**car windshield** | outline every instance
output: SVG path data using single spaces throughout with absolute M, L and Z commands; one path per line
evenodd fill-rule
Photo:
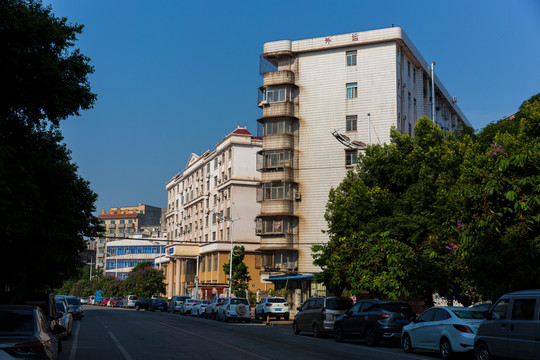
M 64 306 L 64 303 L 62 302 L 56 302 L 57 310 L 60 312 L 64 312 L 65 314 L 66 310 Z
M 285 303 L 286 301 L 285 299 L 281 298 L 269 298 L 268 301 L 270 303 Z
M 0 334 L 25 335 L 33 333 L 34 326 L 33 315 L 32 310 L 20 310 L 11 309 L 7 310 L 0 310 Z
M 80 300 L 77 298 L 72 298 L 68 297 L 67 300 L 68 304 L 71 305 L 81 305 Z
M 233 305 L 241 305 L 239 304 L 249 305 L 249 303 L 247 299 L 237 298 L 232 298 L 230 304 Z
M 330 298 L 326 300 L 326 308 L 330 310 L 345 310 L 351 307 L 353 303 L 351 299 Z
M 466 309 L 460 310 L 462 309 L 458 310 L 452 310 L 452 311 L 458 318 L 463 319 L 476 319 L 480 320 L 484 319 L 483 313 L 482 311 Z

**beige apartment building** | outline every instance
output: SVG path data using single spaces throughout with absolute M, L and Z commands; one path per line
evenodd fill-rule
M 217 144 L 214 151 L 209 150 L 201 155 L 191 154 L 185 168 L 167 182 L 168 202 L 166 217 L 167 236 L 168 244 L 165 256 L 155 261 L 164 269 L 167 281 L 167 297 L 187 294 L 193 296 L 199 291 L 198 297 L 207 299 L 216 294 L 221 294 L 229 288 L 228 275 L 224 274 L 223 264 L 228 263 L 232 244 L 244 246 L 246 253 L 245 262 L 248 267 L 252 280 L 250 284 L 250 291 L 263 290 L 273 287 L 272 283 L 263 281 L 260 274 L 261 260 L 257 251 L 260 246 L 259 239 L 255 234 L 255 218 L 260 212 L 260 204 L 256 202 L 256 196 L 260 183 L 260 174 L 256 168 L 257 152 L 261 151 L 261 139 L 254 136 L 245 128 L 238 127 Z
M 258 157 L 258 168 L 261 173 L 261 184 L 258 195 L 262 210 L 257 216 L 256 231 L 261 243 L 263 278 L 271 278 L 278 288 L 301 289 L 302 294 L 317 292 L 317 287 L 311 281 L 313 272 L 321 271 L 313 265 L 312 245 L 327 243 L 328 237 L 323 232 L 327 227 L 324 215 L 330 189 L 339 185 L 347 171 L 354 168 L 358 152 L 367 144 L 390 142 L 390 130 L 393 126 L 403 133 L 412 134 L 415 123 L 421 115 L 434 119 L 430 109 L 435 105 L 436 121 L 444 130 L 453 131 L 460 125 L 471 126 L 465 116 L 437 77 L 433 79 L 433 90 L 430 64 L 424 59 L 402 29 L 391 28 L 295 41 L 285 40 L 265 43 L 260 66 L 263 83 L 260 89 L 258 106 L 262 109 L 262 116 L 258 121 L 258 136 L 262 137 L 262 149 Z M 432 89 L 436 96 L 432 100 Z

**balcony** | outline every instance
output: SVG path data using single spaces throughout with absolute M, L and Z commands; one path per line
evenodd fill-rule
M 262 182 L 280 181 L 289 182 L 294 182 L 294 170 L 290 167 L 278 167 L 276 168 L 262 168 L 261 179 Z
M 277 85 L 290 84 L 294 85 L 295 77 L 293 72 L 288 70 L 283 70 L 281 71 L 268 72 L 263 75 L 263 86 L 270 86 Z
M 292 215 L 294 210 L 294 203 L 292 199 L 288 199 L 284 200 L 263 200 L 261 204 L 261 213 L 266 214 L 287 214 Z
M 288 134 L 284 133 L 285 134 L 264 135 L 263 139 L 262 150 L 284 149 L 294 149 L 294 137 L 292 134 Z
M 263 109 L 263 117 L 290 116 L 294 116 L 294 103 L 288 99 L 287 101 L 275 102 L 268 102 L 264 105 L 261 101 L 259 104 Z

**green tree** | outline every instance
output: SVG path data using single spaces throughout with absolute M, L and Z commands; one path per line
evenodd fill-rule
M 125 281 L 122 295 L 124 296 L 128 294 L 136 294 L 140 297 L 150 297 L 162 294 L 166 292 L 165 275 L 161 270 L 154 268 L 152 262 L 143 262 L 136 265 L 128 275 Z
M 62 144 L 63 138 L 57 127 L 60 121 L 91 107 L 97 96 L 90 91 L 88 75 L 93 72 L 89 59 L 72 48 L 77 35 L 81 33 L 82 25 L 69 25 L 66 18 L 58 18 L 53 15 L 50 7 L 44 7 L 40 1 L 28 0 L 5 0 L 0 3 L 0 77 L 4 88 L 10 90 L 4 93 L 0 104 L 0 206 L 2 213 L 0 220 L 0 235 L 2 239 L 4 257 L 0 263 L 0 289 L 13 293 L 47 290 L 60 286 L 64 280 L 72 278 L 80 266 L 78 255 L 85 247 L 84 239 L 97 236 L 102 229 L 97 218 L 92 214 L 97 196 L 89 187 L 89 183 L 77 175 L 77 167 L 72 161 L 69 150 Z M 20 271 L 13 272 L 8 256 L 17 256 Z
M 458 234 L 460 245 L 458 253 L 469 264 L 470 274 L 478 292 L 494 300 L 503 293 L 515 290 L 540 287 L 540 268 L 537 263 L 540 256 L 540 133 L 537 129 L 540 125 L 540 94 L 524 102 L 515 116 L 519 121 L 519 131 L 497 133 L 493 138 L 493 143 L 479 156 L 484 164 L 482 171 L 478 171 L 475 179 L 464 191 L 460 211 L 462 226 Z
M 466 133 L 459 138 L 451 133 L 446 133 L 424 116 L 416 123 L 414 138 L 392 130 L 391 144 L 370 146 L 359 158 L 357 172 L 350 171 L 338 187 L 331 190 L 325 216 L 328 224 L 329 244 L 314 248 L 315 263 L 324 270 L 317 277 L 336 293 L 346 290 L 355 293 L 369 291 L 374 296 L 393 298 L 408 296 L 420 296 L 429 301 L 434 292 L 456 296 L 466 303 L 467 268 L 462 259 L 454 254 L 453 241 L 443 224 L 454 221 L 457 198 L 463 183 L 472 176 L 468 171 L 467 163 L 474 163 L 477 147 Z
M 251 279 L 248 268 L 244 262 L 245 254 L 245 248 L 242 246 L 234 246 L 233 250 L 232 265 L 232 293 L 237 296 L 244 297 L 246 292 L 249 288 L 249 283 Z M 230 265 L 228 261 L 227 263 L 223 264 L 223 270 L 227 278 L 230 273 Z

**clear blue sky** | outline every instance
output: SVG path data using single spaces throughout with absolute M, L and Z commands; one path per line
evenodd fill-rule
M 287 39 L 295 40 L 399 26 L 403 28 L 428 63 L 435 61 L 437 75 L 476 129 L 515 112 L 523 101 L 540 92 L 540 0 L 411 1 L 235 1 L 47 0 L 56 16 L 66 16 L 70 22 L 86 25 L 77 45 L 91 60 L 96 72 L 90 77 L 92 89 L 99 96 L 94 108 L 64 122 L 61 127 L 81 176 L 90 182 L 92 188 L 99 196 L 96 206 L 98 213 L 113 206 L 129 206 L 141 203 L 162 207 L 166 207 L 167 197 L 164 184 L 184 168 L 191 153 L 199 154 L 211 149 L 239 124 L 256 134 L 256 121 L 262 114 L 257 105 L 257 89 L 262 83 L 258 68 L 264 42 Z

